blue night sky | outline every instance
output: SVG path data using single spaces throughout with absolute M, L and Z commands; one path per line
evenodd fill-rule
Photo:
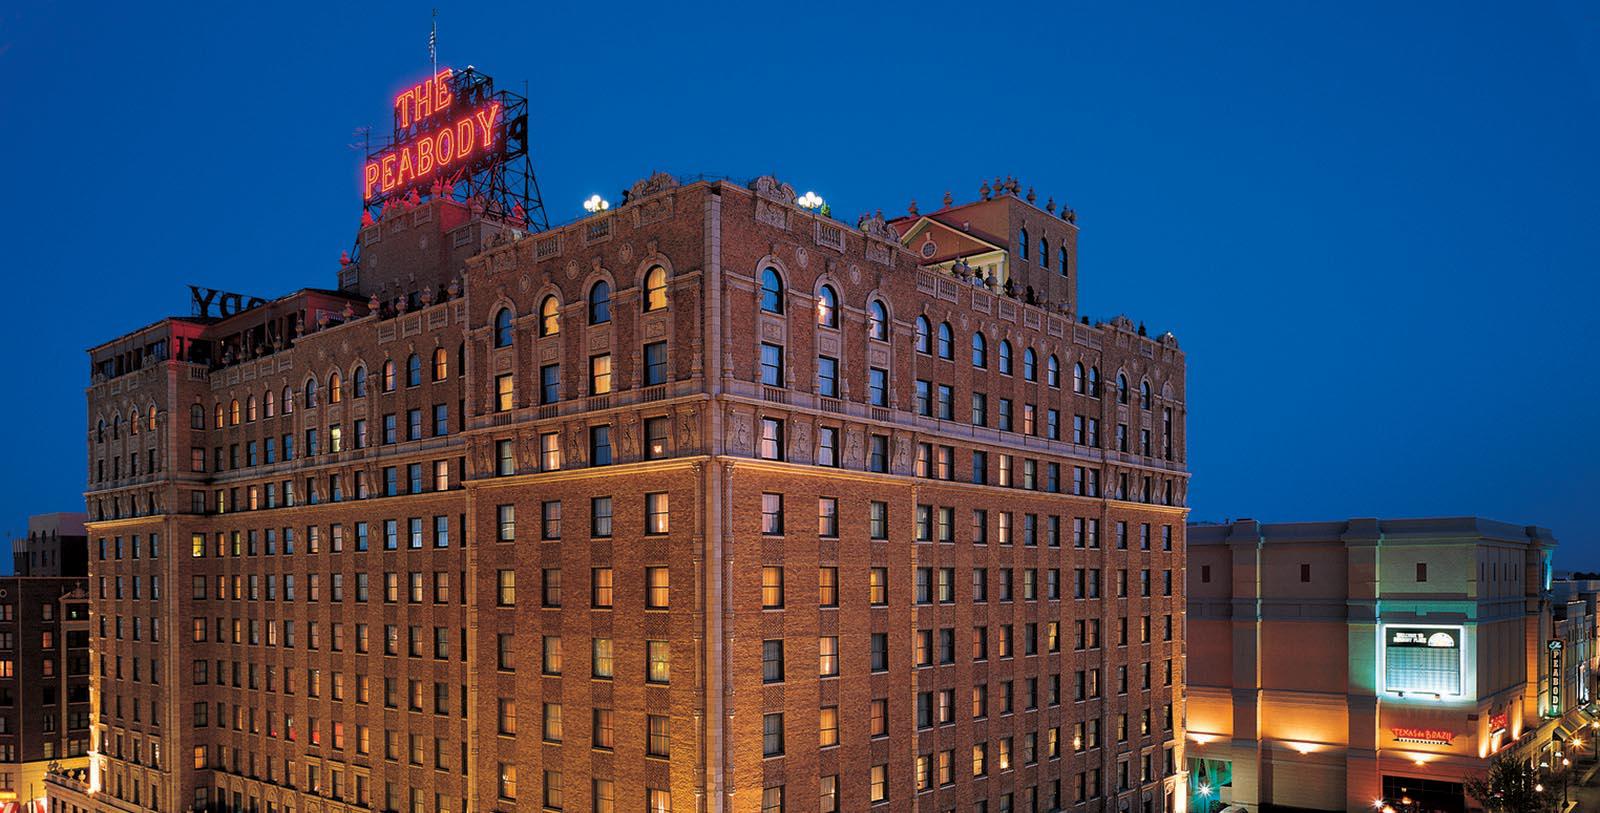
M 1464 514 L 1549 526 L 1564 543 L 1557 568 L 1599 568 L 1596 312 L 1600 249 L 1600 5 L 1557 3 L 1192 4 L 1042 4 L 984 20 L 996 5 L 746 4 L 698 10 L 662 3 L 440 3 L 440 64 L 477 66 L 513 90 L 529 82 L 536 165 L 553 221 L 570 220 L 591 192 L 609 196 L 653 170 L 751 177 L 768 172 L 824 196 L 843 220 L 876 208 L 900 214 L 912 198 L 931 210 L 947 189 L 969 201 L 983 179 L 1010 174 L 1079 212 L 1083 312 L 1100 319 L 1120 313 L 1177 335 L 1188 356 L 1192 518 L 1285 520 Z M 0 7 L 0 257 L 11 305 L 2 329 L 14 372 L 0 407 L 7 461 L 0 476 L 0 539 L 33 512 L 82 508 L 88 346 L 189 306 L 186 282 L 272 297 L 305 286 L 331 287 L 360 215 L 355 127 L 387 128 L 391 94 L 426 74 L 430 3 L 74 4 L 20 0 Z

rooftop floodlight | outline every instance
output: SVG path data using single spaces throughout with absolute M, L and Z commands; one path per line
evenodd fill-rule
M 609 209 L 610 203 L 599 195 L 595 194 L 583 202 L 583 208 L 590 213 L 596 213 Z

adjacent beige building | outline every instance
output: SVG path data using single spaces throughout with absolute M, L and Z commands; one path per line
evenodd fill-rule
M 1510 747 L 1533 754 L 1573 727 L 1570 698 L 1549 695 L 1552 632 L 1548 603 L 1551 558 L 1556 542 L 1548 530 L 1468 517 L 1275 524 L 1248 521 L 1190 527 L 1188 566 L 1188 755 L 1190 807 L 1203 813 L 1229 804 L 1249 809 L 1369 810 L 1380 802 L 1418 811 L 1461 811 L 1471 806 L 1462 791 L 1463 778 L 1483 770 L 1490 756 Z

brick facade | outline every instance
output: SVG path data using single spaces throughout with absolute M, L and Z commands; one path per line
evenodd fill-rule
M 392 213 L 362 231 L 361 257 L 340 272 L 341 291 L 303 291 L 223 320 L 168 319 L 90 351 L 90 537 L 161 546 L 159 557 L 90 560 L 92 583 L 141 574 L 167 585 L 159 599 L 95 592 L 97 760 L 88 783 L 57 782 L 67 809 L 464 810 L 629 810 L 810 810 L 834 787 L 838 810 L 1171 810 L 1182 745 L 1185 360 L 1172 337 L 1147 338 L 1127 320 L 1076 320 L 1076 256 L 1042 266 L 1011 247 L 1006 280 L 974 281 L 959 261 L 927 261 L 901 238 L 970 225 L 1048 241 L 1047 257 L 1075 254 L 1076 227 L 1010 192 L 893 223 L 866 217 L 854 229 L 795 207 L 793 191 L 769 177 L 745 186 L 655 177 L 636 184 L 622 207 L 532 236 L 439 201 Z M 103 636 L 112 618 L 150 617 L 144 638 Z M 974 332 L 984 332 L 983 366 L 974 366 Z M 919 317 L 926 320 L 928 352 L 918 351 Z M 782 287 L 762 290 L 768 268 Z

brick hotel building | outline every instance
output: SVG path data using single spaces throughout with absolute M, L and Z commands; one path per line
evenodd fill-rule
M 303 289 L 223 317 L 167 317 L 90 350 L 88 486 L 95 720 L 89 775 L 52 777 L 53 810 L 452 811 L 1181 811 L 1185 453 L 1184 358 L 1171 334 L 1153 339 L 1127 319 L 1080 321 L 1074 219 L 1004 181 L 972 203 L 851 227 L 797 206 L 793 189 L 777 180 L 680 182 L 659 174 L 633 185 L 621 206 L 533 235 L 467 204 L 439 199 L 392 205 L 359 232 L 359 259 L 342 263 L 335 289 Z

